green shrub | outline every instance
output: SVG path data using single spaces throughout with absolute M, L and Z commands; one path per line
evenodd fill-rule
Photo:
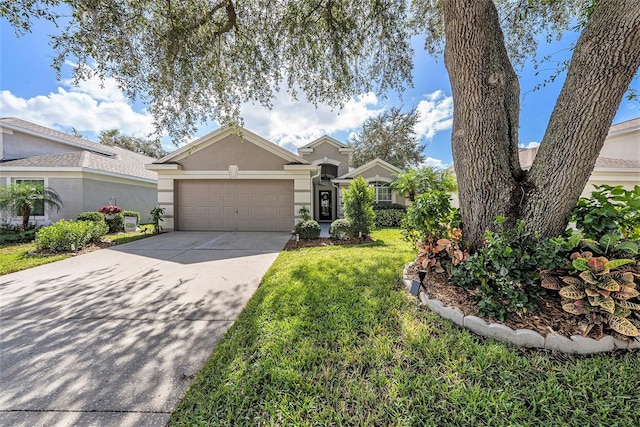
M 110 233 L 115 233 L 120 232 L 124 230 L 124 216 L 122 212 L 118 212 L 120 213 L 116 213 L 113 219 L 108 219 L 104 218 L 108 226 L 109 232 Z
M 415 243 L 420 242 L 424 243 L 436 240 L 447 235 L 448 231 L 453 228 L 452 222 L 456 215 L 457 210 L 451 206 L 449 194 L 443 191 L 433 190 L 429 190 L 416 198 L 412 205 L 408 209 L 406 215 L 402 222 L 403 234 L 405 239 Z
M 511 313 L 516 312 L 521 313 L 535 309 L 539 295 L 542 290 L 537 284 L 541 270 L 550 270 L 564 265 L 565 255 L 578 244 L 580 236 L 576 234 L 569 239 L 561 238 L 545 239 L 525 231 L 525 223 L 520 220 L 513 229 L 504 227 L 505 218 L 499 217 L 496 221 L 496 231 L 487 231 L 483 240 L 484 246 L 462 263 L 454 268 L 451 281 L 460 286 L 477 290 L 478 307 L 480 315 L 493 317 L 503 320 Z
M 140 222 L 140 216 L 139 212 L 125 210 L 122 213 L 124 217 L 130 216 L 131 217 L 136 217 L 136 223 L 139 224 Z
M 312 219 L 310 213 L 309 207 L 305 206 L 302 206 L 298 211 L 299 215 L 302 217 L 302 221 L 306 221 Z
M 351 225 L 351 236 L 357 236 L 361 235 L 364 237 L 369 235 L 375 224 L 375 213 L 372 206 L 375 200 L 375 193 L 373 188 L 369 186 L 363 177 L 357 177 L 352 181 L 347 189 L 343 193 L 345 216 Z
M 26 231 L 8 232 L 0 232 L 0 245 L 9 244 L 23 243 L 27 243 L 33 241 L 37 230 L 35 229 L 31 229 Z
M 572 213 L 576 225 L 583 233 L 586 238 L 598 240 L 608 233 L 614 232 L 618 233 L 624 238 L 635 240 L 640 239 L 640 186 L 636 185 L 633 190 L 625 190 L 622 186 L 594 185 L 595 189 L 590 198 L 580 198 Z
M 330 227 L 329 234 L 332 239 L 343 240 L 351 236 L 350 235 L 351 226 L 348 220 L 344 219 L 337 219 L 331 223 Z
M 73 250 L 72 244 L 77 249 L 81 249 L 90 243 L 97 243 L 108 232 L 108 227 L 106 223 L 87 221 L 71 221 L 61 220 L 51 225 L 42 228 L 36 232 L 36 244 L 39 250 L 48 250 L 56 252 Z
M 150 211 L 152 219 L 153 229 L 153 234 L 159 234 L 164 229 L 160 224 L 163 220 L 163 216 L 165 213 L 166 209 L 159 206 L 157 206 Z
M 305 221 L 302 221 L 295 225 L 295 230 L 296 234 L 298 234 L 300 238 L 305 239 L 315 239 L 319 238 L 321 232 L 321 228 L 318 222 L 314 220 L 309 220 Z
M 387 202 L 382 202 L 373 204 L 373 209 L 375 213 L 375 228 L 386 227 L 399 227 L 402 225 L 402 221 L 406 214 L 406 208 L 403 206 L 398 204 Z
M 105 222 L 105 218 L 103 214 L 99 212 L 84 212 L 79 215 L 78 214 L 77 220 L 80 221 Z

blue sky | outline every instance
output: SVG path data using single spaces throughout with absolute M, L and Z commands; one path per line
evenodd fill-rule
M 5 20 L 0 20 L 0 117 L 14 116 L 46 126 L 65 131 L 76 130 L 91 140 L 97 140 L 98 132 L 117 127 L 122 133 L 144 137 L 153 130 L 152 120 L 145 110 L 145 106 L 126 99 L 113 81 L 87 81 L 76 87 L 69 80 L 72 64 L 66 66 L 60 81 L 56 80 L 55 72 L 50 66 L 54 53 L 49 44 L 48 34 L 54 34 L 59 30 L 48 21 L 37 21 L 31 32 L 18 38 Z M 444 166 L 452 164 L 450 137 L 452 113 L 451 90 L 442 58 L 437 60 L 427 55 L 422 48 L 423 39 L 417 36 L 414 40 L 414 86 L 406 90 L 401 99 L 394 93 L 387 94 L 387 98 L 371 93 L 354 96 L 341 112 L 326 106 L 316 108 L 303 101 L 293 103 L 285 93 L 279 93 L 274 101 L 274 109 L 270 111 L 258 106 L 245 105 L 242 110 L 246 128 L 291 150 L 325 134 L 345 142 L 351 133 L 359 130 L 364 120 L 392 106 L 403 106 L 405 110 L 415 106 L 421 113 L 421 120 L 415 129 L 427 146 L 424 153 L 430 164 Z M 521 77 L 520 144 L 526 146 L 541 140 L 563 80 L 561 78 L 537 91 L 531 91 L 543 78 L 534 76 L 530 64 L 518 71 Z M 613 123 L 640 117 L 640 102 L 624 99 Z M 558 60 L 569 52 L 563 51 L 577 35 L 569 34 L 563 41 L 540 47 L 543 53 L 560 52 Z M 202 136 L 218 127 L 215 123 L 201 125 L 196 136 Z M 640 78 L 636 77 L 631 85 L 640 92 Z M 176 147 L 165 137 L 164 146 L 171 151 Z

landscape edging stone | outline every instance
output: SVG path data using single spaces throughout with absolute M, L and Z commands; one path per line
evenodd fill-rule
M 565 353 L 580 354 L 591 354 L 612 351 L 618 349 L 640 349 L 640 341 L 625 342 L 608 335 L 603 336 L 600 340 L 574 335 L 569 338 L 552 332 L 545 337 L 533 330 L 523 329 L 515 330 L 505 325 L 498 323 L 488 323 L 483 319 L 476 316 L 466 316 L 456 307 L 445 306 L 441 301 L 431 298 L 421 290 L 418 296 L 420 301 L 432 311 L 460 326 L 482 336 L 528 348 L 543 348 Z M 403 281 L 407 290 L 411 289 L 412 281 L 408 279 L 407 272 L 411 262 L 403 269 Z

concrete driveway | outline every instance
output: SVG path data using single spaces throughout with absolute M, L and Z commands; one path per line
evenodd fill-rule
M 55 425 L 104 426 L 164 426 L 177 403 L 220 339 L 242 310 L 289 237 L 286 233 L 233 233 L 173 232 L 0 277 L 0 426 L 51 426 Z

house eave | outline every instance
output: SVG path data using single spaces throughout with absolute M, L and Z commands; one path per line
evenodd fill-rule
M 177 163 L 152 163 L 150 164 L 146 164 L 144 165 L 147 170 L 156 171 L 156 172 L 160 171 L 171 170 L 182 170 L 183 166 Z

